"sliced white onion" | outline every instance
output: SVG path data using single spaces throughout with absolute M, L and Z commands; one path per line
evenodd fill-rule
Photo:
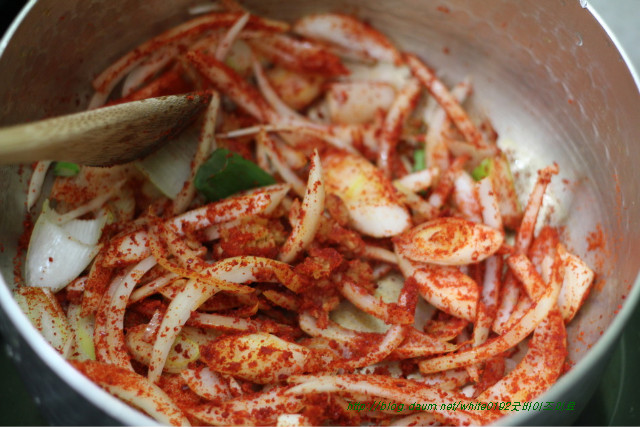
M 402 360 L 410 358 L 423 357 L 455 351 L 460 346 L 439 340 L 414 328 L 410 328 L 403 343 L 392 352 L 389 358 L 393 360 L 397 359 Z
M 493 321 L 494 320 L 490 312 L 483 303 L 479 303 L 478 305 L 476 317 L 472 337 L 472 345 L 476 347 L 486 342 L 490 334 Z
M 299 384 L 285 392 L 289 395 L 300 395 L 322 393 L 336 393 L 347 397 L 352 396 L 382 398 L 398 403 L 413 402 L 437 402 L 437 410 L 432 412 L 438 421 L 447 425 L 457 424 L 461 425 L 478 424 L 485 424 L 498 417 L 487 411 L 471 411 L 458 409 L 440 409 L 440 404 L 461 403 L 467 404 L 472 402 L 463 395 L 455 392 L 442 390 L 434 387 L 427 387 L 419 382 L 379 375 L 338 375 L 328 376 L 300 375 L 289 378 L 289 382 Z
M 373 59 L 396 64 L 400 64 L 402 60 L 401 55 L 385 36 L 358 20 L 348 15 L 324 13 L 308 15 L 297 21 L 293 27 L 293 31 L 306 37 L 330 43 Z
M 492 328 L 496 333 L 501 334 L 503 333 L 506 325 L 513 313 L 520 298 L 520 290 L 518 286 L 517 281 L 511 272 L 508 270 L 500 293 L 500 303 L 496 313 Z
M 97 253 L 99 249 L 96 244 L 106 221 L 104 216 L 94 220 L 72 220 L 63 225 L 59 225 L 52 220 L 47 201 L 43 207 L 43 211 L 36 222 L 30 240 L 26 258 L 25 280 L 28 286 L 48 287 L 57 292 L 78 276 L 86 268 Z
M 557 310 L 552 310 L 547 318 L 542 321 L 535 330 L 533 337 L 529 343 L 527 353 L 515 369 L 479 395 L 477 399 L 486 402 L 493 401 L 531 401 L 551 386 L 561 373 L 567 353 L 566 333 L 562 317 Z
M 136 162 L 138 168 L 163 194 L 171 199 L 176 197 L 189 177 L 191 169 L 190 164 L 197 150 L 198 144 L 198 130 L 196 126 L 190 126 L 173 139 L 168 142 L 148 156 Z
M 280 117 L 280 119 L 285 121 L 289 120 L 298 121 L 302 123 L 307 122 L 307 118 L 298 113 L 287 105 L 279 96 L 270 83 L 259 61 L 255 58 L 253 58 L 252 65 L 258 86 L 263 96 L 273 109 Z
M 391 183 L 380 171 L 363 157 L 346 153 L 331 153 L 322 159 L 326 189 L 328 193 L 333 193 L 339 196 L 344 202 L 349 212 L 352 226 L 362 233 L 374 237 L 387 237 L 395 235 L 407 229 L 411 224 L 411 219 L 405 207 L 400 203 Z
M 431 168 L 411 173 L 393 181 L 394 186 L 401 185 L 405 188 L 414 193 L 428 189 L 431 185 L 433 181 L 439 174 L 439 170 L 436 166 Z
M 282 414 L 278 416 L 276 424 L 277 427 L 294 427 L 311 426 L 313 425 L 309 419 L 305 416 L 301 414 Z
M 400 309 L 396 303 L 387 303 L 371 294 L 365 289 L 347 278 L 343 278 L 338 286 L 339 290 L 344 297 L 361 310 L 384 321 L 386 324 L 413 324 L 413 315 L 406 310 Z
M 493 318 L 498 305 L 499 294 L 502 276 L 502 270 L 503 266 L 502 257 L 494 255 L 485 260 L 485 269 L 482 288 L 481 299 L 490 314 Z
M 305 194 L 305 187 L 304 183 L 282 158 L 277 148 L 275 141 L 265 132 L 261 131 L 258 135 L 257 142 L 267 155 L 274 168 L 280 175 L 284 181 L 290 184 L 295 192 L 302 198 Z
M 81 305 L 71 303 L 67 310 L 67 314 L 70 325 L 75 335 L 76 347 L 79 360 L 96 360 L 95 348 L 93 340 L 95 321 L 95 317 L 91 315 L 84 317 L 81 314 Z
M 169 285 L 177 279 L 178 279 L 178 275 L 171 272 L 168 272 L 150 282 L 140 286 L 135 289 L 129 298 L 128 305 L 133 303 L 141 300 L 157 292 L 166 286 Z
M 478 199 L 477 187 L 471 176 L 465 170 L 460 170 L 457 175 L 454 181 L 454 188 L 452 196 L 456 205 L 462 214 L 467 220 L 480 223 L 483 222 L 481 214 L 481 206 Z
M 424 373 L 436 372 L 466 366 L 477 363 L 496 355 L 516 345 L 529 335 L 541 321 L 545 319 L 556 303 L 562 281 L 562 270 L 558 267 L 554 273 L 551 282 L 535 305 L 531 308 L 501 336 L 488 341 L 481 345 L 457 353 L 425 360 L 419 363 L 420 371 Z
M 356 82 L 380 82 L 389 84 L 398 91 L 405 86 L 407 82 L 412 76 L 410 69 L 405 65 L 397 65 L 385 62 L 378 62 L 374 64 L 365 64 L 353 61 L 354 62 L 346 62 L 345 65 L 349 70 L 349 74 L 341 77 L 341 81 Z
M 417 380 L 429 386 L 436 386 L 439 388 L 446 390 L 451 390 L 458 389 L 468 383 L 470 379 L 466 369 L 460 368 L 424 375 L 421 379 Z
M 247 23 L 251 15 L 247 12 L 238 19 L 227 31 L 220 41 L 216 49 L 214 57 L 219 61 L 224 61 L 232 46 L 234 42 L 240 33 Z
M 299 321 L 299 325 L 302 330 L 313 337 L 321 337 L 344 344 L 353 344 L 359 341 L 368 342 L 373 339 L 380 340 L 383 334 L 373 333 L 361 332 L 343 327 L 332 321 L 324 328 L 319 327 L 315 318 L 306 312 L 300 314 Z M 420 332 L 413 328 L 409 328 L 406 334 L 406 338 L 390 355 L 390 359 L 403 359 L 415 357 L 421 357 L 455 351 L 457 346 L 434 339 L 428 335 Z
M 194 182 L 197 173 L 202 164 L 206 162 L 210 155 L 216 147 L 215 132 L 217 118 L 220 106 L 220 97 L 217 92 L 213 92 L 211 99 L 203 117 L 202 125 L 199 136 L 197 149 L 189 163 L 190 167 L 190 172 L 183 184 L 182 188 L 176 196 L 172 207 L 171 214 L 174 215 L 182 213 L 188 208 L 195 196 L 196 190 Z
M 532 241 L 538 214 L 541 208 L 544 194 L 552 176 L 558 173 L 558 166 L 554 164 L 538 171 L 538 178 L 534 187 L 531 193 L 515 238 L 515 254 L 526 254 Z M 519 288 L 515 279 L 508 273 L 505 281 L 503 294 L 493 327 L 497 332 L 501 332 L 507 323 L 513 312 L 519 299 Z
M 118 194 L 126 181 L 126 179 L 119 180 L 121 181 L 116 182 L 104 193 L 99 195 L 85 204 L 76 208 L 75 209 L 64 214 L 58 214 L 53 211 L 49 213 L 51 221 L 59 225 L 63 225 L 70 221 L 81 217 L 86 214 L 96 211 L 102 207 L 107 201 Z
M 30 179 L 28 188 L 27 193 L 27 210 L 29 211 L 35 204 L 39 198 L 46 175 L 47 172 L 52 162 L 53 161 L 39 161 L 34 168 L 33 172 Z
M 408 331 L 408 327 L 403 325 L 392 325 L 389 329 L 379 344 L 363 355 L 353 359 L 339 360 L 335 362 L 335 365 L 347 370 L 351 370 L 368 366 L 381 362 L 395 350 L 403 341 Z
M 200 351 L 197 343 L 187 338 L 182 334 L 178 334 L 170 349 L 164 369 L 168 373 L 181 373 L 192 362 L 196 361 L 200 356 Z M 148 366 L 152 353 L 153 345 L 145 340 L 147 325 L 142 324 L 134 327 L 128 328 L 126 336 L 126 347 L 133 359 Z
M 181 235 L 185 233 L 184 228 L 199 230 L 215 224 L 231 221 L 243 217 L 263 213 L 267 214 L 274 210 L 282 200 L 291 187 L 287 184 L 275 184 L 245 192 L 218 202 L 212 203 L 177 216 L 167 221 L 167 224 L 175 228 L 177 233 Z M 137 231 L 112 240 L 105 252 L 104 266 L 112 267 L 139 261 L 150 255 L 148 235 L 146 231 Z
M 322 167 L 318 153 L 315 150 L 312 158 L 307 185 L 300 211 L 300 219 L 294 223 L 293 229 L 287 240 L 283 246 L 279 255 L 279 259 L 286 263 L 291 262 L 302 251 L 306 249 L 313 240 L 320 225 L 321 216 L 324 211 L 325 194 Z
M 131 71 L 124 80 L 122 86 L 122 97 L 127 97 L 146 82 L 171 61 L 180 53 L 178 45 L 172 44 L 168 44 L 156 50 L 142 63 L 136 68 Z
M 268 325 L 264 324 L 258 320 L 244 318 L 240 317 L 210 313 L 193 312 L 190 317 L 187 323 L 193 326 L 197 326 L 203 328 L 208 328 L 219 331 L 252 331 L 250 332 L 261 331 L 270 332 Z
M 269 122 L 273 115 L 273 112 L 271 108 L 257 90 L 232 69 L 212 56 L 200 51 L 190 51 L 185 56 L 191 65 L 201 74 L 206 78 L 221 92 L 229 97 L 239 106 L 249 114 L 261 122 Z
M 415 261 L 446 265 L 464 265 L 481 261 L 493 254 L 500 248 L 504 240 L 504 233 L 483 224 L 474 223 L 460 218 L 450 217 L 442 217 L 421 224 L 396 237 L 394 241 L 396 248 L 396 252 L 407 258 Z
M 68 348 L 74 337 L 74 333 L 63 310 L 60 306 L 56 298 L 48 288 L 39 288 L 19 286 L 14 289 L 13 295 L 18 305 L 27 316 L 31 322 L 40 332 L 43 336 L 58 352 L 62 353 Z
M 427 220 L 437 217 L 439 210 L 437 207 L 425 200 L 417 194 L 407 188 L 400 182 L 397 179 L 394 183 L 394 187 L 400 192 L 403 197 L 404 201 L 411 209 L 414 213 Z
M 286 263 L 268 258 L 252 256 L 239 256 L 224 259 L 213 264 L 203 272 L 207 276 L 216 278 L 233 283 L 244 284 L 256 281 L 267 282 L 277 282 L 281 283 L 290 290 L 294 292 L 299 292 L 304 285 L 304 281 L 301 276 L 294 272 L 293 267 Z
M 558 245 L 558 251 L 564 263 L 564 279 L 560 293 L 558 297 L 558 306 L 566 323 L 571 321 L 587 297 L 595 275 L 594 271 L 583 261 L 578 257 L 566 251 L 563 245 Z
M 299 325 L 302 330 L 313 337 L 322 337 L 339 342 L 344 343 L 362 338 L 364 336 L 360 332 L 350 329 L 345 328 L 331 321 L 329 323 L 325 328 L 319 327 L 315 318 L 307 312 L 302 312 L 299 317 Z
M 444 136 L 444 132 L 448 129 L 451 122 L 442 106 L 432 97 L 427 104 L 427 108 L 425 108 L 424 120 L 428 127 L 425 137 L 425 150 L 426 164 L 436 166 L 445 171 L 450 165 L 449 147 Z M 462 104 L 471 91 L 471 86 L 468 80 L 466 79 L 459 83 L 452 89 L 451 94 L 458 103 Z
M 326 92 L 326 101 L 329 114 L 332 123 L 347 124 L 363 124 L 373 121 L 380 111 L 386 112 L 391 107 L 396 95 L 396 91 L 392 85 L 386 82 L 368 81 L 352 81 L 344 82 L 332 83 Z
M 117 284 L 111 295 L 110 301 L 106 308 L 106 341 L 110 358 L 113 363 L 121 367 L 133 370 L 129 360 L 129 356 L 126 352 L 124 332 L 124 318 L 128 300 L 130 295 L 138 281 L 152 268 L 156 265 L 156 260 L 152 257 L 147 257 L 135 266 L 127 270 L 126 274 L 122 279 L 117 281 Z
M 278 205 L 290 189 L 289 184 L 273 184 L 275 185 L 266 186 L 243 192 L 218 202 L 212 203 L 185 213 L 175 217 L 168 222 L 176 228 L 178 233 L 184 233 L 183 227 L 188 226 L 194 229 L 200 229 L 205 228 L 213 224 L 234 220 L 244 216 L 249 216 L 262 213 L 267 214 L 271 213 Z
M 298 311 L 300 307 L 299 301 L 295 297 L 290 294 L 285 294 L 285 293 L 273 290 L 264 290 L 261 294 L 264 298 L 277 305 L 292 311 Z
M 229 335 L 222 337 L 211 343 L 202 347 L 201 359 L 214 371 L 230 374 L 260 384 L 268 384 L 280 381 L 284 378 L 294 374 L 303 372 L 312 358 L 312 351 L 301 345 L 286 341 L 268 333 L 255 333 L 242 335 Z
M 516 236 L 515 247 L 516 253 L 522 254 L 526 254 L 532 241 L 536 223 L 543 201 L 543 197 L 550 182 L 552 176 L 558 173 L 558 166 L 554 164 L 538 171 L 538 178 L 529 198 L 526 208 L 525 208 L 522 220 Z
M 254 393 L 229 400 L 220 404 L 208 404 L 186 408 L 188 414 L 208 424 L 221 426 L 238 425 L 268 425 L 276 423 L 278 414 L 299 412 L 304 406 L 304 402 L 299 398 L 284 393 L 290 387 L 275 387 L 270 390 L 256 395 Z
M 527 256 L 520 254 L 516 254 L 507 258 L 507 263 L 513 273 L 523 286 L 528 295 L 528 297 L 535 301 L 544 290 L 546 285 Z M 565 270 L 565 280 L 567 280 L 566 272 Z M 559 304 L 561 304 L 559 295 Z M 560 295 L 562 295 L 562 291 L 561 289 Z
M 400 255 L 398 265 L 403 274 L 407 279 L 412 278 L 416 282 L 420 295 L 437 308 L 457 317 L 472 321 L 474 320 L 479 296 L 479 288 L 473 279 L 456 269 L 443 267 L 435 265 L 418 265 Z
M 461 106 L 445 85 L 438 79 L 434 72 L 430 69 L 416 56 L 408 53 L 405 57 L 406 62 L 409 66 L 414 74 L 429 91 L 447 113 L 449 117 L 464 136 L 467 141 L 480 149 L 485 148 L 489 146 L 481 132 L 477 128 L 470 119 L 466 112 Z
M 186 285 L 183 291 L 178 294 L 171 302 L 164 316 L 158 332 L 149 363 L 148 377 L 150 382 L 154 383 L 157 382 L 164 368 L 169 353 L 175 340 L 181 329 L 191 315 L 191 312 L 195 310 L 218 290 L 214 287 L 209 285 L 195 280 L 189 280 Z
M 180 372 L 181 377 L 183 378 L 191 390 L 203 398 L 217 402 L 228 400 L 232 397 L 229 387 L 220 374 L 211 370 L 208 367 L 200 366 L 198 367 L 185 369 Z
M 482 211 L 482 219 L 485 224 L 498 230 L 502 230 L 503 226 L 498 199 L 496 194 L 494 191 L 491 178 L 485 177 L 478 182 L 477 191 L 480 204 Z
M 365 245 L 364 250 L 362 254 L 365 257 L 376 260 L 385 262 L 391 264 L 397 264 L 397 258 L 395 253 L 381 247 L 369 245 Z
M 161 47 L 171 43 L 181 43 L 188 46 L 194 37 L 209 29 L 227 27 L 235 23 L 242 13 L 233 12 L 231 13 L 214 13 L 192 19 L 164 32 L 156 37 L 148 40 L 123 56 L 111 65 L 95 78 L 92 83 L 98 94 L 106 99 L 113 89 L 123 77 L 145 60 L 151 54 Z M 252 17 L 252 21 L 262 27 L 277 32 L 288 30 L 288 24 L 257 17 Z
M 421 87 L 417 80 L 410 78 L 398 93 L 384 119 L 379 140 L 378 162 L 378 166 L 387 177 L 392 177 L 393 173 L 393 161 L 397 146 L 407 117 L 411 114 L 420 94 Z
M 134 372 L 103 363 L 90 361 L 71 361 L 72 365 L 91 380 L 110 393 L 128 403 L 144 411 L 159 422 L 167 425 L 190 426 L 188 419 L 184 416 L 180 410 L 164 391 Z
M 324 81 L 325 78 L 348 73 L 340 58 L 333 53 L 326 45 L 284 34 L 274 34 L 267 37 L 253 38 L 249 41 L 252 48 L 258 51 L 261 56 L 265 57 L 272 63 L 276 64 L 275 69 L 289 70 L 301 76 L 321 77 L 320 81 Z M 288 81 L 299 88 L 294 82 L 298 81 L 291 72 L 281 74 L 288 77 Z M 298 99 L 307 98 L 306 104 L 312 100 L 310 94 L 306 94 L 303 88 L 301 96 L 295 95 Z M 319 92 L 319 88 L 311 92 Z

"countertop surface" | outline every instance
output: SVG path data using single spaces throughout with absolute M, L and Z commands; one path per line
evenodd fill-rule
M 594 396 L 576 423 L 580 425 L 640 425 L 640 395 L 636 386 L 640 377 L 640 367 L 637 362 L 640 357 L 640 309 L 634 315 L 626 329 L 603 379 Z M 41 417 L 35 404 L 27 393 L 9 358 L 5 355 L 4 346 L 0 353 L 0 375 L 3 387 L 0 387 L 0 425 L 45 425 L 45 420 Z M 589 0 L 618 40 L 636 69 L 640 71 L 640 0 Z M 7 0 L 0 0 L 0 35 L 10 23 L 11 16 L 17 13 L 23 1 Z

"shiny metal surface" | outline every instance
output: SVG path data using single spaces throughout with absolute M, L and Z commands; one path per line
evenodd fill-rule
M 638 278 L 640 243 L 640 172 L 635 163 L 640 157 L 639 92 L 632 75 L 613 42 L 588 10 L 578 0 L 525 2 L 464 0 L 441 2 L 419 1 L 299 1 L 258 0 L 244 3 L 256 12 L 289 20 L 311 11 L 341 10 L 356 14 L 389 35 L 401 47 L 417 53 L 438 70 L 444 81 L 451 84 L 468 75 L 474 83 L 473 104 L 491 118 L 503 141 L 519 159 L 515 164 L 526 192 L 530 168 L 556 160 L 569 186 L 556 179 L 548 205 L 560 200 L 565 208 L 550 213 L 550 221 L 564 225 L 569 247 L 597 268 L 602 290 L 594 290 L 582 312 L 570 326 L 570 359 L 576 364 L 541 401 L 575 401 L 578 409 L 588 401 L 623 326 L 640 297 Z M 192 1 L 126 2 L 126 13 L 121 13 L 124 2 L 42 0 L 29 3 L 30 10 L 5 47 L 8 37 L 0 45 L 0 126 L 82 109 L 90 95 L 89 81 L 99 71 L 139 41 L 186 17 L 184 10 Z M 121 422 L 131 424 L 150 422 L 75 374 L 35 332 L 10 299 L 7 289 L 0 285 L 0 299 L 6 318 L 3 328 L 12 337 L 9 342 L 23 360 L 22 368 L 33 372 L 32 392 L 42 399 L 55 386 L 57 400 L 42 402 L 46 415 L 58 424 L 94 424 L 102 416 L 92 408 L 79 403 L 79 393 L 110 416 L 105 423 Z M 0 234 L 4 248 L 0 256 L 1 275 L 8 284 L 13 282 L 13 259 L 22 225 L 28 171 L 21 173 L 17 167 L 0 168 Z M 518 413 L 504 423 L 566 424 L 578 414 L 567 411 Z M 587 250 L 586 236 L 594 230 L 600 223 L 607 241 L 607 256 Z M 27 368 L 32 363 L 41 363 L 36 369 Z M 71 386 L 60 386 L 60 379 Z

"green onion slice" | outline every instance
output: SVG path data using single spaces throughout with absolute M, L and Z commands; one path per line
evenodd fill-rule
M 56 176 L 67 177 L 75 176 L 79 173 L 80 169 L 79 165 L 75 163 L 69 162 L 56 162 L 54 169 L 54 173 Z
M 426 157 L 425 150 L 423 149 L 418 149 L 414 151 L 414 157 L 413 172 L 417 172 L 425 169 L 426 167 Z
M 488 176 L 491 172 L 493 165 L 493 158 L 486 158 L 470 173 L 475 181 L 478 181 Z

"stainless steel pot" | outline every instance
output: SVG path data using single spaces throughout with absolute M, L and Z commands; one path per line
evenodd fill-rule
M 576 401 L 576 411 L 519 412 L 502 422 L 510 424 L 561 424 L 571 422 L 589 400 L 614 346 L 640 295 L 638 255 L 640 246 L 640 173 L 636 163 L 640 156 L 640 97 L 633 73 L 595 16 L 577 0 L 542 0 L 535 2 L 454 0 L 438 2 L 414 0 L 324 0 L 257 0 L 243 2 L 255 12 L 288 20 L 313 11 L 346 11 L 368 20 L 405 49 L 416 52 L 437 69 L 448 84 L 470 75 L 474 84 L 474 104 L 490 117 L 501 136 L 521 159 L 514 166 L 525 176 L 539 158 L 543 165 L 556 160 L 570 185 L 556 184 L 552 192 L 566 210 L 557 209 L 550 218 L 564 225 L 568 246 L 598 270 L 598 282 L 581 313 L 569 327 L 570 360 L 576 364 L 540 401 Z M 186 7 L 198 2 L 188 0 L 131 2 L 123 1 L 31 0 L 0 44 L 0 126 L 83 109 L 91 94 L 90 81 L 99 71 L 137 43 L 186 18 Z M 2 241 L 0 268 L 5 286 L 0 284 L 1 321 L 9 349 L 46 417 L 55 424 L 149 424 L 153 421 L 108 395 L 75 372 L 39 335 L 11 299 L 14 259 L 25 213 L 25 194 L 30 170 L 16 166 L 0 168 L 0 234 Z M 600 224 L 606 241 L 606 252 L 589 251 L 586 238 Z

